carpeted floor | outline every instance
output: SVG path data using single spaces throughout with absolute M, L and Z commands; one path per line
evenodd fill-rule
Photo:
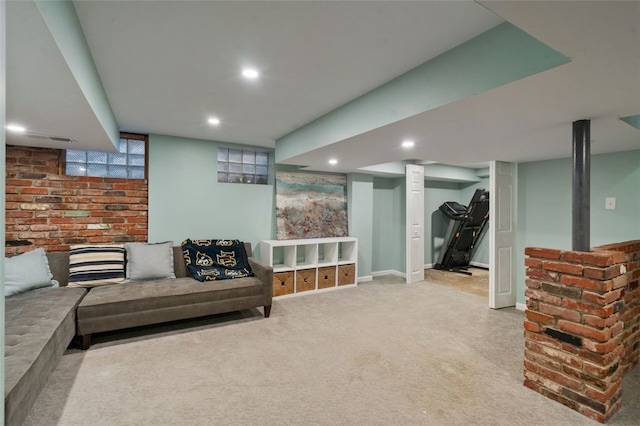
M 24 425 L 453 425 L 597 425 L 583 416 L 522 386 L 523 339 L 522 330 L 523 313 L 514 309 L 489 310 L 485 298 L 426 281 L 409 285 L 394 277 L 382 277 L 352 288 L 275 300 L 271 318 L 264 319 L 258 309 L 175 324 L 96 336 L 94 344 L 89 351 L 67 350 Z M 625 379 L 622 410 L 609 423 L 613 425 L 637 425 L 640 414 L 640 374 L 636 370 Z

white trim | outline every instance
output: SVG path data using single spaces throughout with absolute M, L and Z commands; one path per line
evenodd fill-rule
M 518 164 L 493 160 L 490 163 L 489 232 L 489 307 L 495 309 L 514 306 L 517 298 L 517 292 L 514 262 L 516 248 L 517 214 Z
M 388 275 L 393 275 L 405 278 L 405 273 L 394 270 L 384 270 L 382 271 L 371 272 L 373 277 Z
M 433 263 L 428 263 L 430 264 L 425 264 L 424 267 L 424 269 L 433 269 L 434 265 Z
M 525 311 L 526 309 L 526 304 L 517 302 L 515 306 L 516 309 L 521 311 Z
M 372 275 L 369 275 L 367 276 L 358 277 L 357 280 L 358 283 L 362 282 L 366 282 L 374 280 Z
M 418 263 L 420 260 L 424 261 L 424 230 L 425 226 L 424 211 L 424 166 L 415 164 L 406 164 L 405 167 L 405 236 L 405 276 L 407 283 L 418 282 L 424 280 L 424 270 L 420 271 Z M 417 247 L 412 247 L 414 241 L 419 243 Z M 413 195 L 417 195 L 418 199 L 416 200 Z

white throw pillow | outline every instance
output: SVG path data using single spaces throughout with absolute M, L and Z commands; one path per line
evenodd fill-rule
M 58 282 L 53 280 L 45 250 L 43 248 L 39 248 L 13 257 L 5 257 L 5 297 L 7 297 L 20 293 L 39 288 L 53 286 L 57 286 Z

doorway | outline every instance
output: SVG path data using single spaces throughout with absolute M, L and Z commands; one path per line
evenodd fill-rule
M 425 182 L 425 243 L 425 279 L 436 280 L 444 285 L 462 286 L 469 291 L 487 298 L 489 307 L 496 309 L 516 305 L 514 264 L 515 252 L 515 201 L 517 165 L 513 163 L 492 161 L 489 168 L 476 171 L 480 180 L 466 185 L 449 182 Z M 432 270 L 444 243 L 447 227 L 449 223 L 446 217 L 439 209 L 440 205 L 446 201 L 456 201 L 462 204 L 469 202 L 477 188 L 488 188 L 490 196 L 489 226 L 476 244 L 474 255 L 469 265 L 471 269 L 473 280 L 467 279 L 461 274 L 444 271 Z

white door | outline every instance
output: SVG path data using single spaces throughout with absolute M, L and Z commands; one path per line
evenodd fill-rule
M 407 232 L 406 239 L 406 283 L 412 283 L 424 280 L 424 167 L 417 165 L 406 165 L 406 225 Z
M 515 256 L 515 205 L 516 175 L 517 165 L 512 163 L 493 161 L 490 166 L 490 209 L 489 213 L 490 237 L 490 288 L 489 307 L 496 309 L 515 305 L 516 301 L 514 260 Z

